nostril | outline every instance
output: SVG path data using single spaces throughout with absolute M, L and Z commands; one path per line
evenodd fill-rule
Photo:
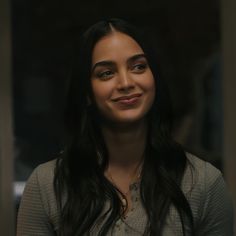
M 135 84 L 133 80 L 126 75 L 121 77 L 120 78 L 118 84 L 118 89 L 123 90 L 129 90 L 133 88 L 134 86 L 135 88 Z
M 135 86 L 133 83 L 123 83 L 119 84 L 117 88 L 119 89 L 117 90 L 123 90 L 121 91 L 127 90 L 128 91 L 132 90 Z

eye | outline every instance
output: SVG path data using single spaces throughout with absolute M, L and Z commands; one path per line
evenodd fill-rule
M 144 72 L 148 66 L 147 63 L 139 63 L 137 64 L 136 64 L 132 66 L 132 70 L 135 72 L 140 73 Z
M 114 72 L 110 70 L 106 70 L 104 71 L 98 72 L 96 75 L 99 79 L 106 80 L 111 78 L 114 74 Z

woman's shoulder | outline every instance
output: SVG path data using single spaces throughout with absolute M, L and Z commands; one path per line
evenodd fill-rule
M 189 153 L 186 153 L 187 159 L 187 166 L 183 177 L 182 184 L 182 189 L 185 194 L 190 195 L 206 194 L 206 193 L 211 187 L 215 185 L 216 182 L 223 181 L 223 177 L 221 171 L 215 167 L 210 163 L 206 161 L 201 159 L 194 155 Z
M 56 164 L 56 159 L 42 164 L 35 168 L 27 181 L 22 197 L 20 206 L 18 214 L 18 230 L 19 234 L 26 235 L 31 235 L 37 231 L 46 233 L 43 235 L 49 235 L 48 231 L 55 230 L 58 226 L 58 213 L 56 200 L 54 192 L 54 188 L 53 184 L 54 180 L 54 171 Z
M 31 185 L 38 186 L 38 187 L 40 190 L 42 196 L 42 200 L 45 200 L 46 202 L 46 198 L 54 198 L 54 184 L 53 186 L 54 179 L 54 175 L 56 164 L 56 159 L 53 159 L 53 160 L 43 163 L 37 166 L 33 171 L 30 177 L 27 182 L 27 185 Z
M 27 182 L 27 185 L 33 185 L 38 186 L 44 190 L 43 193 L 46 190 L 50 192 L 52 190 L 54 178 L 54 172 L 56 164 L 56 159 L 40 164 L 34 169 Z
M 54 160 L 51 160 L 47 162 L 43 163 L 39 165 L 34 169 L 33 173 L 37 174 L 39 177 L 43 178 L 47 179 L 45 178 L 50 178 L 54 177 L 54 172 L 56 165 L 57 159 L 52 159 Z
M 36 167 L 31 174 L 27 182 L 27 184 L 36 184 L 40 186 L 48 186 L 48 187 L 52 185 L 54 178 L 54 172 L 56 164 L 56 159 L 49 161 L 41 164 Z
M 56 165 L 56 159 L 55 159 L 39 165 L 35 168 L 27 182 L 23 196 L 23 198 L 27 198 L 27 196 L 33 199 L 39 198 L 41 203 L 40 203 L 46 214 L 49 218 L 51 222 L 52 222 L 55 226 L 58 219 L 58 215 L 55 195 L 54 190 L 54 172 Z M 34 200 L 39 203 L 39 200 Z
M 215 180 L 221 176 L 223 176 L 222 175 L 221 171 L 214 166 L 209 162 L 202 159 L 190 153 L 186 153 L 188 163 L 187 168 L 188 171 L 191 170 L 192 175 L 197 175 L 200 179 L 204 178 L 206 181 L 210 182 Z
M 217 232 L 225 232 L 224 236 L 225 235 L 232 235 L 232 229 L 233 209 L 231 197 L 226 184 L 222 175 L 221 171 L 208 162 L 201 159 L 187 152 L 187 156 L 188 164 L 185 173 L 183 177 L 182 187 L 183 191 L 188 199 L 192 210 L 196 225 L 202 233 L 199 234 L 204 235 L 218 235 Z M 202 222 L 209 222 L 206 224 L 202 224 Z M 213 232 L 211 234 L 206 232 Z

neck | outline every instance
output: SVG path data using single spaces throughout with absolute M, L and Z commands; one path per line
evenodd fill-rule
M 147 123 L 143 121 L 136 124 L 129 125 L 125 126 L 102 126 L 102 131 L 108 151 L 109 157 L 109 166 L 119 166 L 126 169 L 135 166 L 142 161 L 143 156 L 145 149 L 146 144 L 147 128 Z
M 106 125 L 102 126 L 102 131 L 105 141 L 108 150 L 109 160 L 108 166 L 104 174 L 126 197 L 126 199 L 122 199 L 122 203 L 124 200 L 124 206 L 131 206 L 130 185 L 131 183 L 138 181 L 141 173 L 143 157 L 146 144 L 147 128 L 147 123 L 144 121 L 135 124 L 123 126 L 110 126 Z

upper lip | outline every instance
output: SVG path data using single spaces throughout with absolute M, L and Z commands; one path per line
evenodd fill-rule
M 137 94 L 126 95 L 128 96 L 122 96 L 112 99 L 112 101 L 116 102 L 122 100 L 127 100 L 137 97 L 139 97 L 143 94 L 139 93 L 135 93 Z

